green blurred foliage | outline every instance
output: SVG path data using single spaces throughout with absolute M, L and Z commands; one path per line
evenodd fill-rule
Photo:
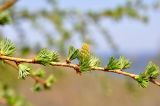
M 66 54 L 66 48 L 73 43 L 77 43 L 71 39 L 75 36 L 79 36 L 80 40 L 79 42 L 86 42 L 90 44 L 96 45 L 96 43 L 93 39 L 91 33 L 92 32 L 89 28 L 90 25 L 94 26 L 101 33 L 100 36 L 104 36 L 104 37 L 114 53 L 118 51 L 118 46 L 108 31 L 107 28 L 104 28 L 101 22 L 103 20 L 108 20 L 109 18 L 115 21 L 122 21 L 120 20 L 126 17 L 144 22 L 147 22 L 148 20 L 147 12 L 149 8 L 153 7 L 153 4 L 147 5 L 144 1 L 140 0 L 129 0 L 125 3 L 116 7 L 112 9 L 107 8 L 101 11 L 95 12 L 97 11 L 90 11 L 82 12 L 75 9 L 76 10 L 70 9 L 63 9 L 59 7 L 58 1 L 54 0 L 46 0 L 48 6 L 52 8 L 49 10 L 46 9 L 34 11 L 30 11 L 27 9 L 16 10 L 16 7 L 12 12 L 14 24 L 13 28 L 18 32 L 19 37 L 20 41 L 24 41 L 25 37 L 25 35 L 24 30 L 26 29 L 21 28 L 21 23 L 25 21 L 26 21 L 32 24 L 32 29 L 35 30 L 41 31 L 41 35 L 45 36 L 44 37 L 44 43 L 45 41 L 49 48 L 55 48 L 59 50 L 61 54 Z M 53 29 L 55 33 L 51 33 L 46 30 L 47 26 L 47 25 L 41 23 L 41 21 L 48 22 L 52 25 L 54 29 Z M 157 1 L 155 0 L 154 2 L 156 5 Z M 58 35 L 58 38 L 54 37 Z M 38 20 L 43 19 L 40 21 Z
M 17 94 L 14 90 L 14 89 L 8 87 L 8 86 L 4 84 L 3 85 L 1 81 L 0 86 L 0 100 L 3 99 L 4 99 L 4 103 L 5 101 L 4 105 L 5 104 L 8 106 L 32 106 L 30 103 L 26 102 L 24 98 L 21 96 L 17 95 Z

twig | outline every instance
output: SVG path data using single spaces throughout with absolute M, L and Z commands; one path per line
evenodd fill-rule
M 160 86 L 160 82 L 157 81 L 152 79 L 152 80 L 149 81 L 152 82 L 152 83 L 157 85 Z
M 34 81 L 40 83 L 45 86 L 46 84 L 45 80 L 44 80 L 37 76 L 31 75 L 28 76 L 30 77 L 34 80 L 36 80 Z M 8 60 L 4 60 L 5 63 L 9 65 L 18 70 L 18 69 L 17 65 L 15 65 L 9 61 Z M 15 61 L 14 60 L 14 62 L 15 62 Z
M 108 70 L 102 67 L 92 67 L 91 69 L 92 71 L 96 70 L 99 71 L 110 72 L 119 74 L 130 77 L 131 78 L 135 80 L 136 80 L 136 78 L 138 75 L 122 71 L 123 70 Z M 39 64 L 38 62 L 37 62 L 33 59 L 27 59 L 12 57 L 6 56 L 2 56 L 1 54 L 0 58 L 1 60 L 5 60 L 17 62 L 20 63 L 18 62 L 22 63 L 26 63 Z M 55 66 L 67 67 L 72 68 L 76 71 L 80 69 L 79 65 L 75 64 L 69 64 L 65 62 L 51 62 L 50 65 Z M 37 81 L 41 82 L 42 83 L 46 83 L 44 82 L 43 82 L 44 81 L 39 79 L 39 78 L 32 76 L 31 77 Z M 160 83 L 155 80 L 154 81 L 153 79 L 149 81 L 152 82 L 152 83 L 157 85 L 160 86 Z
M 14 5 L 18 0 L 9 0 L 7 1 L 3 4 L 0 6 L 0 12 L 4 11 L 8 9 Z

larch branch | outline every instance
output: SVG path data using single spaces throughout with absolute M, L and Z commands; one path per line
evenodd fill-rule
M 91 70 L 94 71 L 99 71 L 110 72 L 119 74 L 130 77 L 131 78 L 135 80 L 137 79 L 135 78 L 139 75 L 135 74 L 134 74 L 122 71 L 123 70 L 108 70 L 102 67 L 91 67 Z M 37 62 L 33 59 L 26 59 L 14 57 L 12 57 L 0 55 L 0 59 L 3 60 L 12 61 L 18 63 L 27 63 L 38 64 L 42 65 L 41 64 Z M 50 65 L 55 66 L 67 67 L 72 68 L 77 71 L 78 70 L 80 69 L 79 65 L 75 64 L 68 63 L 64 62 L 51 62 Z M 31 77 L 35 80 L 43 84 L 45 84 L 45 81 L 41 80 L 39 77 L 31 76 L 29 77 Z M 152 83 L 157 85 L 160 86 L 160 83 L 157 81 L 152 79 L 152 80 L 149 81 L 152 82 Z

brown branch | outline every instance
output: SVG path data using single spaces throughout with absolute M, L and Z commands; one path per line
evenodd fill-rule
M 152 83 L 157 85 L 160 86 L 160 82 L 157 81 L 152 79 L 152 80 L 149 81 L 152 82 Z
M 9 0 L 5 2 L 5 3 L 0 6 L 0 12 L 2 12 L 8 9 L 14 5 L 18 0 Z
M 99 71 L 110 72 L 123 75 L 126 76 L 127 76 L 135 80 L 136 80 L 136 78 L 138 75 L 122 71 L 123 70 L 108 70 L 102 67 L 91 67 L 91 70 L 94 71 Z M 2 56 L 1 54 L 0 59 L 2 60 L 15 61 L 13 62 L 20 63 L 25 63 L 40 64 L 37 62 L 33 59 L 27 59 L 12 57 L 6 56 Z M 67 67 L 72 68 L 76 71 L 80 69 L 79 65 L 75 64 L 72 64 L 64 62 L 51 62 L 50 65 L 55 66 Z M 157 85 L 160 86 L 160 83 L 155 80 L 154 81 L 153 79 L 149 81 L 152 82 L 152 83 Z M 36 80 L 37 80 L 41 82 L 41 81 L 36 78 L 32 78 Z M 31 77 L 33 77 L 32 75 Z M 43 84 L 43 81 L 42 82 Z
M 25 59 L 12 57 L 6 56 L 0 56 L 0 59 L 12 61 L 20 63 L 18 62 L 22 63 L 21 62 L 27 63 L 40 64 L 38 63 L 33 59 Z M 131 77 L 131 78 L 135 79 L 135 78 L 137 75 L 125 72 L 124 72 L 120 70 L 107 70 L 101 67 L 93 67 L 90 69 L 95 70 L 103 71 L 107 72 L 111 72 L 115 73 L 120 74 Z M 75 64 L 71 64 L 60 62 L 51 62 L 50 65 L 55 66 L 59 66 L 72 68 L 76 70 L 77 69 L 79 69 L 79 66 Z
M 31 77 L 34 81 L 35 79 L 35 82 L 41 83 L 44 87 L 46 84 L 45 80 L 44 80 L 37 76 L 31 75 L 28 76 Z M 11 66 L 17 70 L 18 70 L 18 69 L 17 65 L 14 64 L 7 60 L 4 60 L 5 63 Z M 14 60 L 14 62 L 15 62 L 15 61 Z

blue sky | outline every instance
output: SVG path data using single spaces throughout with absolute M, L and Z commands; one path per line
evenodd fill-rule
M 149 23 L 145 24 L 139 21 L 131 19 L 125 18 L 120 21 L 121 22 L 117 22 L 110 20 L 109 20 L 103 23 L 103 26 L 107 28 L 110 32 L 110 33 L 113 37 L 115 41 L 119 46 L 121 52 L 133 53 L 152 52 L 157 52 L 160 48 L 159 49 L 160 41 L 159 43 L 160 37 L 160 10 L 156 11 L 150 11 L 148 14 L 148 15 L 150 19 Z M 105 8 L 113 8 L 124 3 L 127 0 L 91 0 L 78 0 L 80 1 L 72 0 L 59 0 L 60 7 L 68 9 L 76 9 L 84 12 L 88 10 L 92 10 L 99 11 L 103 10 Z M 19 0 L 19 2 L 17 5 L 17 7 L 23 8 L 27 8 L 36 10 L 44 8 L 46 8 L 46 4 L 45 0 Z M 95 35 L 95 37 L 97 41 L 99 46 L 98 49 L 101 51 L 107 51 L 110 49 L 108 45 L 105 42 L 103 38 L 97 35 Z M 146 0 L 144 1 L 149 3 L 153 1 L 154 0 Z

